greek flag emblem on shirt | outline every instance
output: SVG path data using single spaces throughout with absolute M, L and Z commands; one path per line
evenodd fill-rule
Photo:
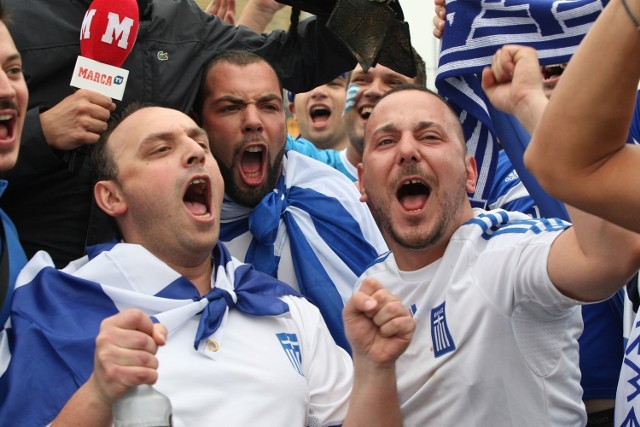
M 302 357 L 301 353 L 298 339 L 296 334 L 282 333 L 275 334 L 276 335 L 284 351 L 292 365 L 295 370 L 302 376 L 304 375 L 302 368 Z
M 445 306 L 445 301 L 442 304 L 436 307 L 431 310 L 431 334 L 434 351 L 434 355 L 436 358 L 455 350 L 455 343 L 454 343 L 447 324 Z

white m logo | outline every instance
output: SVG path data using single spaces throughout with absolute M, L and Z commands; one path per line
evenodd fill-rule
M 102 42 L 112 44 L 114 39 L 118 39 L 117 46 L 123 49 L 128 49 L 128 39 L 134 22 L 131 18 L 126 17 L 120 22 L 118 13 L 109 12 L 107 17 L 108 19 L 108 25 L 101 39 Z M 96 13 L 97 9 L 90 9 L 86 13 L 82 23 L 81 34 L 81 39 L 90 39 L 91 36 L 90 31 L 92 21 Z
M 86 13 L 82 23 L 81 31 L 80 35 L 80 39 L 90 39 L 90 29 L 93 17 L 95 16 L 96 10 L 97 9 L 91 9 L 86 12 Z
M 128 49 L 128 40 L 132 26 L 133 26 L 134 22 L 131 18 L 125 17 L 120 23 L 119 15 L 109 11 L 108 16 L 108 25 L 101 39 L 102 42 L 112 44 L 115 37 L 118 41 L 117 46 L 123 49 Z

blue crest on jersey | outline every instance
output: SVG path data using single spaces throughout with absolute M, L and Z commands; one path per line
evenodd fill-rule
M 434 355 L 436 358 L 455 350 L 455 345 L 447 324 L 445 307 L 446 301 L 431 310 L 431 334 L 434 351 Z
M 296 334 L 282 333 L 275 334 L 276 335 L 281 344 L 284 351 L 292 365 L 295 370 L 302 376 L 304 375 L 302 368 L 302 357 L 301 353 L 298 339 Z

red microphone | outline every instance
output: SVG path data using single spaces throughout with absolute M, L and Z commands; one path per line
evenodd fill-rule
M 137 37 L 139 25 L 139 13 L 137 0 L 94 0 L 89 7 L 84 17 L 80 34 L 80 40 L 81 54 L 78 58 L 71 82 L 71 86 L 92 90 L 121 101 L 128 76 L 128 70 L 120 68 L 130 53 Z

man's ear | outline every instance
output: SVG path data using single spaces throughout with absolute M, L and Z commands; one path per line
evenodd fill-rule
M 478 175 L 477 166 L 476 161 L 474 156 L 468 155 L 466 161 L 465 161 L 467 173 L 466 188 L 467 193 L 471 194 L 476 191 L 476 187 Z
M 289 102 L 288 105 L 289 112 L 295 117 L 295 106 L 294 102 Z
M 367 196 L 365 188 L 363 182 L 363 163 L 359 163 L 357 166 L 358 177 L 358 181 L 356 183 L 357 186 L 361 195 L 360 197 L 360 201 L 366 203 L 367 201 Z
M 101 209 L 110 216 L 115 218 L 121 215 L 127 211 L 127 205 L 124 199 L 119 185 L 113 180 L 98 181 L 94 187 L 94 195 L 96 202 Z

